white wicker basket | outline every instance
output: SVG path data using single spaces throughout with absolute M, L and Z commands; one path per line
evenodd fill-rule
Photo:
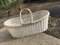
M 48 28 L 48 19 L 50 14 L 49 11 L 45 10 L 43 10 L 33 13 L 29 10 L 31 9 L 26 8 L 24 9 L 22 9 L 20 13 L 20 17 L 13 18 L 8 20 L 4 22 L 5 27 L 7 27 L 7 28 L 13 37 L 17 38 L 31 35 L 39 33 L 47 30 Z M 23 10 L 27 10 L 31 13 L 30 14 L 24 15 L 21 16 L 21 14 Z

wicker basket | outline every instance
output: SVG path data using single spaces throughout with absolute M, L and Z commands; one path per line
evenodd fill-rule
M 48 28 L 48 19 L 50 14 L 49 11 L 45 10 L 38 11 L 34 13 L 32 13 L 30 9 L 26 8 L 24 9 L 23 9 L 20 11 L 20 17 L 13 18 L 8 20 L 4 22 L 5 27 L 6 27 L 13 37 L 17 38 L 31 35 L 39 33 L 47 30 Z M 25 10 L 27 10 L 31 13 L 30 14 L 24 15 L 21 14 L 23 10 L 24 11 Z M 21 15 L 22 15 L 22 16 L 21 17 Z

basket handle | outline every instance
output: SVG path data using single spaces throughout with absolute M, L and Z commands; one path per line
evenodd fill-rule
M 22 9 L 20 12 L 20 20 L 22 25 L 23 23 L 23 21 L 21 15 L 23 14 L 21 14 L 24 10 L 28 10 L 30 12 L 31 16 L 31 23 L 33 23 L 33 16 L 31 10 L 28 8 L 24 8 L 26 9 Z

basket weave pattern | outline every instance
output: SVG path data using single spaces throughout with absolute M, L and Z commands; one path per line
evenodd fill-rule
M 27 16 L 25 16 L 21 18 L 21 15 L 20 15 L 20 18 L 16 18 L 8 21 L 6 21 L 5 26 L 5 27 L 7 22 L 9 22 L 9 24 L 12 24 L 12 25 L 10 25 L 10 27 L 7 25 L 7 28 L 13 37 L 15 37 L 15 38 L 24 37 L 24 36 L 29 36 L 30 35 L 36 34 L 47 30 L 48 29 L 48 18 L 49 18 L 49 12 L 45 10 L 40 12 L 37 12 L 31 15 L 35 15 L 35 17 L 37 17 L 38 16 L 38 18 L 34 18 L 35 20 L 32 19 L 34 16 L 33 17 L 27 18 Z M 38 14 L 37 13 L 41 13 L 41 16 Z M 39 20 L 38 18 L 40 18 Z M 17 19 L 16 21 L 15 19 Z M 27 22 L 26 20 L 28 20 Z M 11 23 L 9 21 L 11 21 Z M 21 25 L 22 23 L 23 25 Z M 15 23 L 14 20 L 15 20 Z M 24 18 L 24 17 L 26 17 Z M 18 20 L 18 19 L 20 19 Z M 21 22 L 19 23 L 19 22 Z M 30 24 L 30 23 L 32 23 Z M 46 11 L 46 12 L 45 12 Z M 30 12 L 31 13 L 31 12 Z M 39 15 L 39 16 L 38 15 Z M 39 16 L 40 16 L 40 17 Z M 31 20 L 30 19 L 31 19 Z M 37 20 L 36 20 L 37 19 Z M 12 21 L 13 20 L 13 21 Z M 36 20 L 36 21 L 35 21 Z M 14 25 L 13 25 L 14 24 Z

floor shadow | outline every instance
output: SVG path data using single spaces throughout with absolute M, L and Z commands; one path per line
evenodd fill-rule
M 43 33 L 45 33 L 53 36 L 60 39 L 60 18 L 54 17 L 50 17 L 49 22 L 49 26 L 48 30 Z

